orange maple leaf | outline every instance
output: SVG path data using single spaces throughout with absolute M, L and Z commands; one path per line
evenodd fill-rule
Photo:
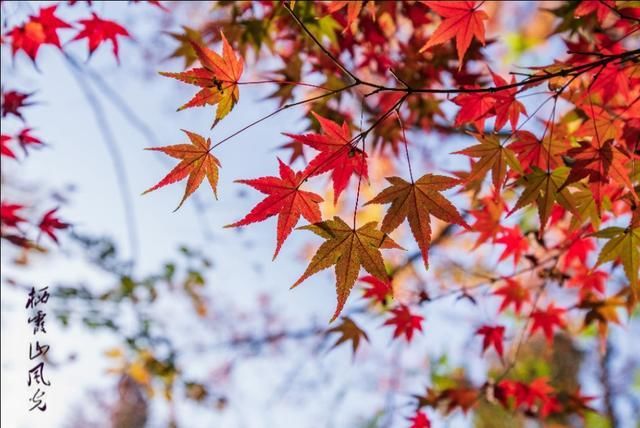
M 243 59 L 236 55 L 222 32 L 223 49 L 222 56 L 204 46 L 197 43 L 191 42 L 194 50 L 202 66 L 181 73 L 159 72 L 164 76 L 173 78 L 192 85 L 198 86 L 202 88 L 192 99 L 178 109 L 178 111 L 196 106 L 217 105 L 216 113 L 212 128 L 231 111 L 239 99 L 239 93 L 238 82 L 243 71 Z
M 211 141 L 208 137 L 206 140 L 198 134 L 183 130 L 191 141 L 191 144 L 180 144 L 162 147 L 146 148 L 149 150 L 160 151 L 170 156 L 181 160 L 179 164 L 174 168 L 161 180 L 155 185 L 144 192 L 143 195 L 157 189 L 189 177 L 183 198 L 174 212 L 178 210 L 186 199 L 198 188 L 206 176 L 217 200 L 217 187 L 220 163 L 218 159 L 210 153 L 211 149 Z
M 407 218 L 411 231 L 421 251 L 425 267 L 428 267 L 428 250 L 431 239 L 430 215 L 434 215 L 442 220 L 462 225 L 468 227 L 466 223 L 457 210 L 440 192 L 454 186 L 459 180 L 449 177 L 430 174 L 426 174 L 412 184 L 399 177 L 390 177 L 386 179 L 391 185 L 366 204 L 383 204 L 392 203 L 382 222 L 381 231 L 388 234 L 397 228 Z

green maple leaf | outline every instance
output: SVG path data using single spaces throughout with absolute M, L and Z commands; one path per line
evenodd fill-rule
M 574 197 L 568 189 L 562 187 L 569 173 L 569 168 L 565 167 L 561 167 L 551 171 L 546 171 L 535 166 L 532 166 L 532 172 L 519 179 L 515 184 L 520 184 L 525 186 L 525 188 L 509 215 L 521 208 L 532 203 L 536 203 L 540 220 L 540 233 L 542 234 L 551 213 L 554 203 L 558 203 L 568 210 L 576 217 L 580 217 Z
M 608 242 L 603 247 L 598 257 L 595 268 L 604 263 L 620 259 L 625 273 L 635 297 L 637 298 L 639 294 L 639 287 L 638 280 L 640 265 L 640 227 L 632 228 L 612 227 L 608 227 L 594 234 L 597 238 L 607 238 Z

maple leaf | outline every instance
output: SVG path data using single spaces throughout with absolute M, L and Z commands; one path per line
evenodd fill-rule
M 462 387 L 457 388 L 448 388 L 442 391 L 441 398 L 449 401 L 446 411 L 446 415 L 450 413 L 458 407 L 466 414 L 478 401 L 478 392 L 475 388 Z
M 567 282 L 567 286 L 580 288 L 580 295 L 582 300 L 587 296 L 594 293 L 604 293 L 605 289 L 605 283 L 609 276 L 607 272 L 600 270 L 595 270 L 589 269 L 582 264 L 577 264 L 577 270 Z
M 210 153 L 211 149 L 211 141 L 209 138 L 205 141 L 204 137 L 192 132 L 182 130 L 189 138 L 191 144 L 180 144 L 162 147 L 147 148 L 146 150 L 160 151 L 170 156 L 182 160 L 166 176 L 155 185 L 143 192 L 143 195 L 172 183 L 182 180 L 189 176 L 183 197 L 178 206 L 173 212 L 178 210 L 186 199 L 198 188 L 206 176 L 217 200 L 217 187 L 220 163 L 218 159 Z
M 614 140 L 610 139 L 601 144 L 596 138 L 589 141 L 579 141 L 580 147 L 572 148 L 567 152 L 567 156 L 570 160 L 571 170 L 565 182 L 562 186 L 563 187 L 587 177 L 596 205 L 599 210 L 605 193 L 604 186 L 611 180 L 626 188 L 637 198 L 630 176 L 630 172 L 626 166 L 631 160 L 631 156 L 625 149 L 612 145 Z
M 494 326 L 484 325 L 477 329 L 476 334 L 483 336 L 483 354 L 490 346 L 494 347 L 498 355 L 502 358 L 503 354 L 503 350 L 505 327 L 500 325 Z
M 307 177 L 315 176 L 330 171 L 333 183 L 334 205 L 338 200 L 340 194 L 345 190 L 352 175 L 355 174 L 364 178 L 368 178 L 366 153 L 352 145 L 351 132 L 345 120 L 342 126 L 313 112 L 314 117 L 318 120 L 322 130 L 322 134 L 309 133 L 300 135 L 283 133 L 287 136 L 320 152 L 308 164 L 303 173 Z
M 500 256 L 499 261 L 506 260 L 509 256 L 513 256 L 514 260 L 514 265 L 517 265 L 521 258 L 523 253 L 529 249 L 529 240 L 522 233 L 520 227 L 516 225 L 513 227 L 503 227 L 500 236 L 494 240 L 494 242 L 506 245 Z
M 303 148 L 304 146 L 302 142 L 296 141 L 291 141 L 291 142 L 283 144 L 277 148 L 282 149 L 290 150 L 291 152 L 288 164 L 292 164 L 299 158 L 303 159 L 306 163 L 306 159 Z
M 193 42 L 191 44 L 202 66 L 178 73 L 160 72 L 160 74 L 201 88 L 192 99 L 180 107 L 178 111 L 193 107 L 217 104 L 216 113 L 212 127 L 229 114 L 239 99 L 239 89 L 238 82 L 242 74 L 244 65 L 242 58 L 236 55 L 226 38 L 221 32 L 221 36 L 223 45 L 222 56 L 201 44 Z
M 425 413 L 421 411 L 417 411 L 412 417 L 407 419 L 411 422 L 410 428 L 431 428 L 431 423 L 428 417 Z
M 509 399 L 513 399 L 513 403 L 516 408 L 520 406 L 523 403 L 527 396 L 527 385 L 520 382 L 509 379 L 503 379 L 495 386 L 495 397 L 505 408 L 509 408 L 511 403 Z
M 12 55 L 15 56 L 17 52 L 21 50 L 25 52 L 34 63 L 40 47 L 46 40 L 46 36 L 42 24 L 32 18 L 32 19 L 21 26 L 14 27 L 8 34 L 11 38 Z
M 470 231 L 480 234 L 474 244 L 474 249 L 483 243 L 490 239 L 495 240 L 496 236 L 502 229 L 500 221 L 501 216 L 505 209 L 505 203 L 497 194 L 496 197 L 486 197 L 482 198 L 483 205 L 481 209 L 472 210 L 468 213 L 475 218 L 475 222 L 470 225 Z
M 436 407 L 440 399 L 440 394 L 432 388 L 427 387 L 425 393 L 421 395 L 415 394 L 411 396 L 416 400 L 417 400 L 416 407 L 418 410 L 424 407 Z
M 451 100 L 462 108 L 457 113 L 455 119 L 454 126 L 460 126 L 467 123 L 473 123 L 476 128 L 479 132 L 484 132 L 484 127 L 485 121 L 495 109 L 497 100 L 492 94 L 486 93 L 480 93 L 475 92 L 471 93 L 461 93 Z M 480 88 L 475 86 L 473 89 Z
M 521 165 L 522 169 L 526 171 L 535 166 L 540 169 L 555 168 L 562 165 L 562 159 L 560 154 L 564 152 L 565 148 L 564 144 L 561 140 L 554 138 L 550 135 L 545 135 L 543 140 L 538 139 L 534 134 L 528 131 L 516 131 L 514 135 L 513 140 L 507 147 L 515 153 Z
M 366 275 L 358 280 L 369 285 L 365 290 L 363 297 L 371 299 L 383 305 L 393 298 L 393 287 L 390 279 L 384 280 L 379 279 L 371 275 Z
M 582 123 L 577 131 L 573 135 L 581 139 L 596 139 L 596 141 L 606 141 L 610 139 L 617 140 L 622 136 L 624 121 L 620 119 L 620 116 L 609 111 L 599 106 L 588 104 L 581 108 L 588 118 Z
M 565 327 L 563 316 L 567 309 L 555 307 L 553 303 L 550 303 L 546 309 L 537 309 L 531 313 L 531 319 L 532 321 L 530 331 L 530 335 L 534 334 L 538 329 L 542 330 L 549 344 L 553 341 L 553 331 L 555 327 Z
M 517 184 L 523 184 L 525 188 L 509 215 L 521 208 L 527 205 L 535 202 L 538 208 L 538 212 L 540 220 L 540 236 L 542 236 L 553 206 L 555 201 L 578 217 L 579 215 L 576 208 L 576 203 L 571 193 L 563 185 L 569 172 L 568 167 L 560 167 L 552 171 L 545 171 L 532 165 L 532 172 L 524 176 L 518 180 Z
M 12 140 L 12 137 L 8 135 L 1 135 L 0 138 L 0 155 L 15 159 L 16 159 L 15 153 L 13 152 L 9 146 L 9 142 Z
M 500 381 L 496 387 L 495 396 L 507 408 L 509 403 L 509 398 L 513 398 L 516 409 L 517 408 L 524 405 L 530 412 L 534 410 L 534 406 L 538 405 L 538 410 L 543 417 L 547 415 L 552 411 L 557 411 L 559 408 L 559 404 L 556 398 L 550 395 L 555 391 L 548 383 L 548 378 L 542 377 L 534 380 L 528 385 L 524 383 L 508 379 Z
M 530 293 L 528 289 L 523 286 L 519 281 L 511 278 L 504 278 L 505 285 L 494 291 L 493 295 L 498 295 L 503 296 L 503 300 L 499 308 L 498 313 L 503 311 L 513 303 L 515 312 L 515 313 L 519 315 L 524 303 L 530 301 Z
M 24 93 L 17 91 L 11 90 L 13 91 L 2 92 L 2 98 L 1 109 L 3 118 L 11 114 L 12 114 L 24 121 L 22 114 L 21 109 L 28 106 L 33 105 L 33 102 L 28 102 L 29 97 L 31 97 L 34 93 Z
M 86 38 L 88 42 L 89 52 L 90 57 L 98 47 L 103 43 L 111 40 L 114 56 L 119 63 L 119 56 L 118 52 L 119 48 L 117 36 L 130 37 L 130 35 L 126 29 L 114 21 L 102 19 L 96 13 L 92 12 L 92 18 L 78 21 L 84 28 L 71 40 L 74 41 Z
M 280 177 L 265 177 L 248 180 L 239 180 L 235 182 L 246 184 L 267 195 L 265 199 L 259 203 L 241 220 L 224 227 L 238 227 L 265 220 L 271 216 L 278 215 L 277 236 L 277 245 L 273 258 L 275 259 L 282 245 L 302 216 L 311 223 L 321 222 L 321 215 L 319 204 L 324 199 L 315 193 L 300 190 L 300 186 L 304 182 L 305 178 L 301 172 L 295 172 L 278 158 Z
M 0 223 L 9 227 L 17 227 L 21 223 L 27 221 L 17 213 L 19 211 L 25 208 L 23 205 L 11 203 L 4 201 L 0 202 Z
M 407 342 L 411 342 L 415 330 L 422 331 L 422 322 L 424 319 L 422 316 L 413 314 L 410 310 L 408 306 L 404 304 L 400 304 L 398 307 L 391 309 L 392 317 L 385 321 L 384 325 L 391 325 L 396 327 L 393 334 L 393 338 L 398 338 L 404 334 Z
M 27 147 L 32 146 L 43 146 L 44 144 L 40 139 L 32 135 L 31 132 L 34 130 L 31 128 L 24 128 L 17 134 L 16 138 L 20 145 L 23 149 L 26 155 L 28 151 Z
M 523 173 L 521 166 L 512 150 L 501 145 L 498 136 L 494 135 L 487 136 L 478 134 L 471 134 L 481 143 L 453 153 L 456 154 L 462 154 L 479 160 L 474 163 L 470 173 L 466 178 L 467 183 L 477 180 L 483 180 L 487 172 L 491 169 L 492 173 L 492 181 L 494 188 L 498 191 L 503 187 L 507 174 L 507 166 L 521 174 Z
M 571 223 L 569 229 L 572 230 L 576 230 L 583 223 L 585 219 L 589 219 L 589 225 L 595 229 L 599 229 L 601 221 L 599 210 L 596 206 L 595 200 L 591 191 L 585 183 L 577 183 L 574 187 L 578 190 L 572 193 L 572 195 L 576 203 L 576 210 L 579 216 L 572 216 Z
M 574 12 L 575 16 L 582 17 L 590 14 L 595 12 L 598 22 L 602 25 L 605 20 L 615 7 L 615 0 L 582 0 L 577 7 Z
M 609 227 L 594 234 L 595 237 L 602 238 L 607 238 L 608 242 L 604 245 L 599 254 L 595 267 L 597 267 L 604 263 L 620 259 L 625 273 L 635 297 L 640 296 L 639 283 L 638 278 L 640 266 L 640 227 L 631 228 L 613 227 Z
M 536 402 L 540 402 L 539 411 L 540 415 L 544 417 L 553 411 L 559 409 L 557 400 L 551 395 L 554 391 L 554 388 L 548 384 L 548 379 L 544 377 L 534 379 L 526 388 L 526 395 L 524 398 L 523 403 L 527 405 L 531 410 Z
M 596 73 L 595 78 L 591 87 L 584 95 L 586 99 L 589 94 L 600 93 L 603 102 L 607 103 L 615 97 L 619 95 L 626 101 L 630 101 L 630 87 L 633 87 L 628 75 L 626 74 L 624 69 L 613 64 L 608 64 L 605 68 Z
M 382 222 L 381 230 L 386 233 L 392 232 L 407 218 L 411 231 L 421 251 L 425 267 L 428 267 L 428 251 L 431 239 L 430 215 L 434 215 L 442 220 L 468 227 L 466 223 L 457 210 L 448 200 L 439 193 L 456 185 L 460 181 L 450 177 L 430 174 L 426 174 L 414 182 L 410 183 L 399 177 L 389 177 L 385 179 L 392 185 L 385 189 L 365 205 L 392 203 Z
M 485 31 L 483 21 L 489 18 L 487 14 L 481 10 L 477 10 L 479 6 L 476 1 L 451 1 L 447 2 L 423 1 L 423 3 L 427 5 L 441 16 L 445 18 L 440 24 L 429 40 L 419 51 L 422 52 L 434 46 L 445 42 L 455 37 L 456 39 L 456 45 L 460 66 L 461 67 L 464 56 L 474 36 L 484 45 L 485 41 Z
M 521 114 L 527 115 L 526 109 L 523 104 L 516 99 L 518 88 L 514 87 L 508 89 L 502 90 L 495 93 L 494 96 L 496 101 L 495 106 L 496 119 L 494 129 L 501 130 L 508 120 L 509 121 L 513 132 L 515 132 L 520 115 Z M 507 85 L 507 81 L 497 74 L 490 70 L 495 86 L 499 87 Z M 515 76 L 512 75 L 511 84 L 515 83 Z
M 11 37 L 12 56 L 14 56 L 21 49 L 35 62 L 39 48 L 44 44 L 51 44 L 61 49 L 61 46 L 57 31 L 64 28 L 73 28 L 69 24 L 54 16 L 58 5 L 54 5 L 39 9 L 38 15 L 30 16 L 28 21 L 24 25 L 15 27 L 7 34 Z
M 43 30 L 45 34 L 45 42 L 54 45 L 61 49 L 61 45 L 57 31 L 66 28 L 73 28 L 71 25 L 57 17 L 55 13 L 57 9 L 57 5 L 40 8 L 38 15 L 34 19 L 43 26 Z
M 584 321 L 584 329 L 596 321 L 598 324 L 598 330 L 599 334 L 602 339 L 606 338 L 609 323 L 621 324 L 617 312 L 620 308 L 624 308 L 626 304 L 626 300 L 623 295 L 619 294 L 602 299 L 597 299 L 591 296 L 584 299 L 578 304 L 578 308 L 587 310 Z
M 354 356 L 362 339 L 369 341 L 367 334 L 349 317 L 342 317 L 342 323 L 328 330 L 326 334 L 334 333 L 338 333 L 341 335 L 331 348 L 332 349 L 345 342 L 351 341 L 353 354 Z
M 359 0 L 355 1 L 330 1 L 328 5 L 327 12 L 332 14 L 342 9 L 346 6 L 347 8 L 347 24 L 345 27 L 345 31 L 349 28 L 353 34 L 357 28 L 357 23 L 358 17 L 362 9 L 363 2 Z
M 201 45 L 204 43 L 200 31 L 191 28 L 186 26 L 182 26 L 183 33 L 168 33 L 172 38 L 180 43 L 179 45 L 168 58 L 176 58 L 183 57 L 185 63 L 184 68 L 190 67 L 198 58 L 193 46 L 195 44 Z
M 352 228 L 336 215 L 332 220 L 328 220 L 318 223 L 301 227 L 299 229 L 309 230 L 327 240 L 319 248 L 302 276 L 293 284 L 291 288 L 295 287 L 312 275 L 335 264 L 337 301 L 337 306 L 331 321 L 335 320 L 342 310 L 356 280 L 361 267 L 374 276 L 382 280 L 389 278 L 379 249 L 403 249 L 386 234 L 378 230 L 376 222 L 370 222 L 357 229 Z
M 56 217 L 57 207 L 46 212 L 43 216 L 38 226 L 41 232 L 49 236 L 54 242 L 58 243 L 57 237 L 55 234 L 55 230 L 62 230 L 67 228 L 71 225 L 62 221 Z
M 589 253 L 597 248 L 592 238 L 586 237 L 581 237 L 579 232 L 565 233 L 564 241 L 570 243 L 562 259 L 561 266 L 564 269 L 573 265 L 572 264 L 585 266 Z

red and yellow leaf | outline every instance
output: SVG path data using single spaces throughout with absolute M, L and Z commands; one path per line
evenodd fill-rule
M 243 71 L 243 61 L 241 57 L 237 56 L 223 34 L 221 33 L 223 48 L 222 56 L 203 45 L 193 42 L 191 44 L 202 66 L 179 73 L 162 72 L 159 74 L 202 88 L 192 99 L 182 106 L 178 110 L 199 106 L 212 105 L 217 105 L 216 113 L 212 127 L 229 114 L 239 99 L 239 90 L 238 83 Z
M 175 211 L 177 211 L 188 197 L 198 188 L 206 176 L 217 200 L 217 186 L 219 175 L 220 162 L 215 156 L 211 154 L 211 140 L 203 137 L 195 133 L 183 130 L 190 140 L 190 144 L 180 144 L 162 147 L 147 148 L 147 150 L 160 151 L 170 156 L 181 160 L 179 164 L 175 167 L 161 180 L 155 185 L 142 193 L 145 194 L 188 177 L 184 195 Z

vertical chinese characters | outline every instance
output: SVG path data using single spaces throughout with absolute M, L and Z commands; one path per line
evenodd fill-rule
M 46 314 L 45 307 L 50 296 L 47 286 L 36 290 L 33 286 L 29 293 L 25 308 L 31 312 L 28 318 L 28 324 L 32 329 L 33 337 L 29 345 L 29 360 L 33 365 L 28 371 L 27 386 L 35 391 L 29 400 L 29 411 L 37 409 L 43 412 L 47 409 L 47 405 L 45 401 L 46 390 L 51 384 L 49 380 L 45 377 L 46 359 L 46 355 L 51 347 L 46 344 L 41 344 L 40 338 L 47 333 L 45 324 Z

